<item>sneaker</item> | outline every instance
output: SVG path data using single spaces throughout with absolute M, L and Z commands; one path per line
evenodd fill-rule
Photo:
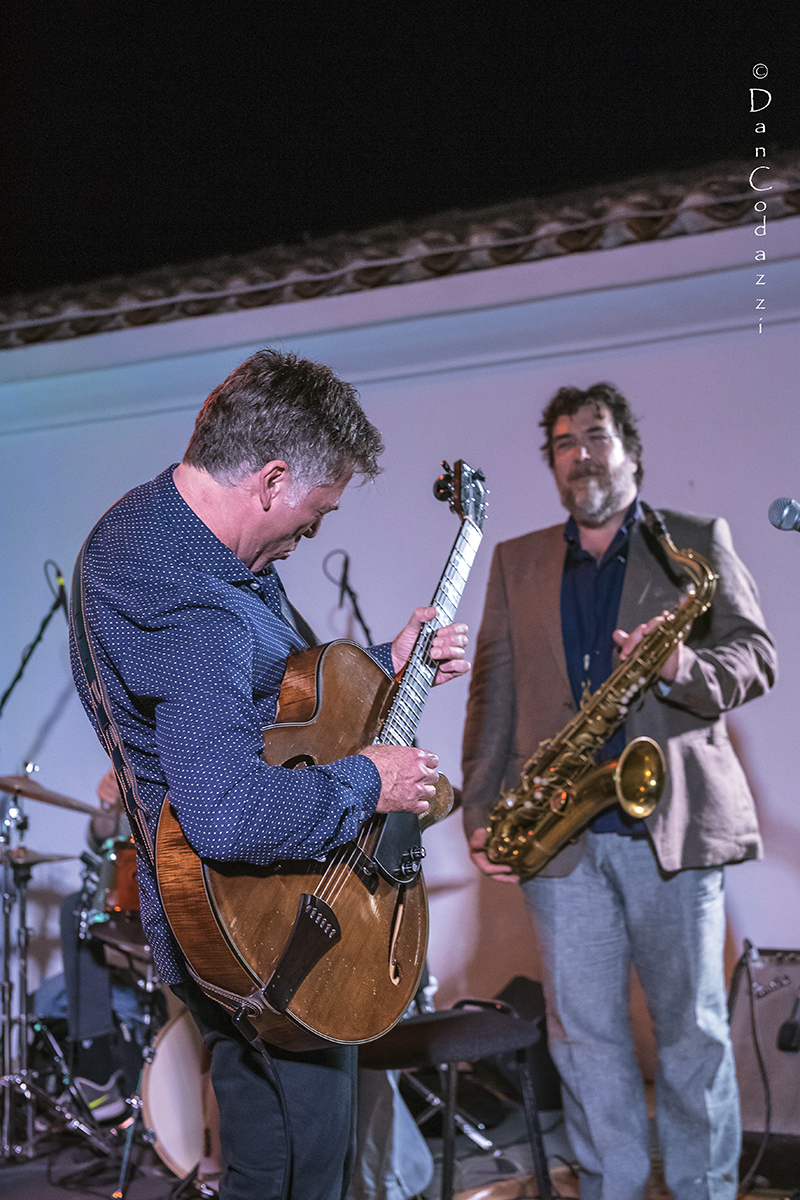
M 110 1078 L 106 1084 L 102 1085 L 82 1077 L 75 1077 L 74 1083 L 81 1097 L 95 1119 L 100 1122 L 113 1120 L 122 1116 L 126 1111 L 126 1102 L 120 1089 L 120 1085 L 122 1078 L 122 1071 L 118 1070 Z

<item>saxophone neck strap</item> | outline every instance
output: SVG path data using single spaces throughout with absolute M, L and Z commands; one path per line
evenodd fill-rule
M 98 735 L 112 763 L 124 805 L 135 841 L 152 867 L 154 863 L 154 847 L 144 807 L 139 796 L 136 780 L 121 733 L 113 717 L 110 698 L 98 666 L 98 656 L 84 618 L 84 568 L 86 551 L 93 535 L 94 529 L 82 547 L 77 560 L 72 579 L 71 596 L 70 627 L 85 679 L 93 714 L 96 722 Z

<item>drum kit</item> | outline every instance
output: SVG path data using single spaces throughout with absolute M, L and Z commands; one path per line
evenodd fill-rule
M 46 789 L 27 775 L 0 776 L 2 826 L 0 836 L 3 889 L 3 945 L 0 1002 L 3 1025 L 0 1071 L 2 1098 L 0 1161 L 35 1157 L 41 1141 L 66 1130 L 81 1136 L 97 1153 L 120 1161 L 119 1177 L 112 1195 L 121 1200 L 128 1187 L 134 1144 L 148 1142 L 168 1169 L 183 1181 L 172 1195 L 215 1195 L 219 1173 L 219 1122 L 209 1075 L 210 1058 L 188 1010 L 182 1009 L 158 1029 L 160 985 L 140 919 L 135 847 L 132 839 L 118 836 L 104 843 L 100 861 L 85 853 L 77 937 L 92 939 L 100 948 L 113 977 L 134 985 L 140 998 L 141 1021 L 146 1031 L 141 1077 L 135 1093 L 127 1099 L 127 1118 L 112 1127 L 98 1123 L 77 1086 L 66 1056 L 45 1019 L 32 1015 L 28 992 L 29 930 L 27 926 L 27 894 L 32 872 L 40 864 L 66 861 L 76 856 L 34 852 L 18 840 L 28 827 L 21 797 L 94 817 L 106 810 Z M 13 976 L 12 917 L 16 906 L 16 980 Z M 31 1069 L 32 1038 L 44 1062 Z

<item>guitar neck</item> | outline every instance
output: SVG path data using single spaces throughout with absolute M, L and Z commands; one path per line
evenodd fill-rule
M 453 621 L 482 537 L 482 531 L 468 518 L 462 524 L 430 605 L 437 607 L 437 616 L 422 627 L 410 656 L 394 700 L 380 733 L 375 740 L 377 744 L 392 745 L 412 745 L 421 714 L 438 667 L 437 662 L 430 657 L 429 650 L 437 631 Z

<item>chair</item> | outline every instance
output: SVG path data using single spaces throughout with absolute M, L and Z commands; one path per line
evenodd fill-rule
M 455 1119 L 458 1064 L 515 1051 L 536 1180 L 542 1200 L 553 1200 L 553 1193 L 545 1156 L 531 1072 L 531 1048 L 543 1037 L 543 1021 L 530 1021 L 519 1018 L 510 1006 L 500 1001 L 461 1000 L 452 1009 L 408 1017 L 380 1038 L 359 1047 L 359 1067 L 378 1070 L 419 1069 L 433 1066 L 443 1069 L 446 1075 L 446 1091 L 443 1118 L 443 1150 L 440 1200 L 452 1200 L 455 1150 Z

